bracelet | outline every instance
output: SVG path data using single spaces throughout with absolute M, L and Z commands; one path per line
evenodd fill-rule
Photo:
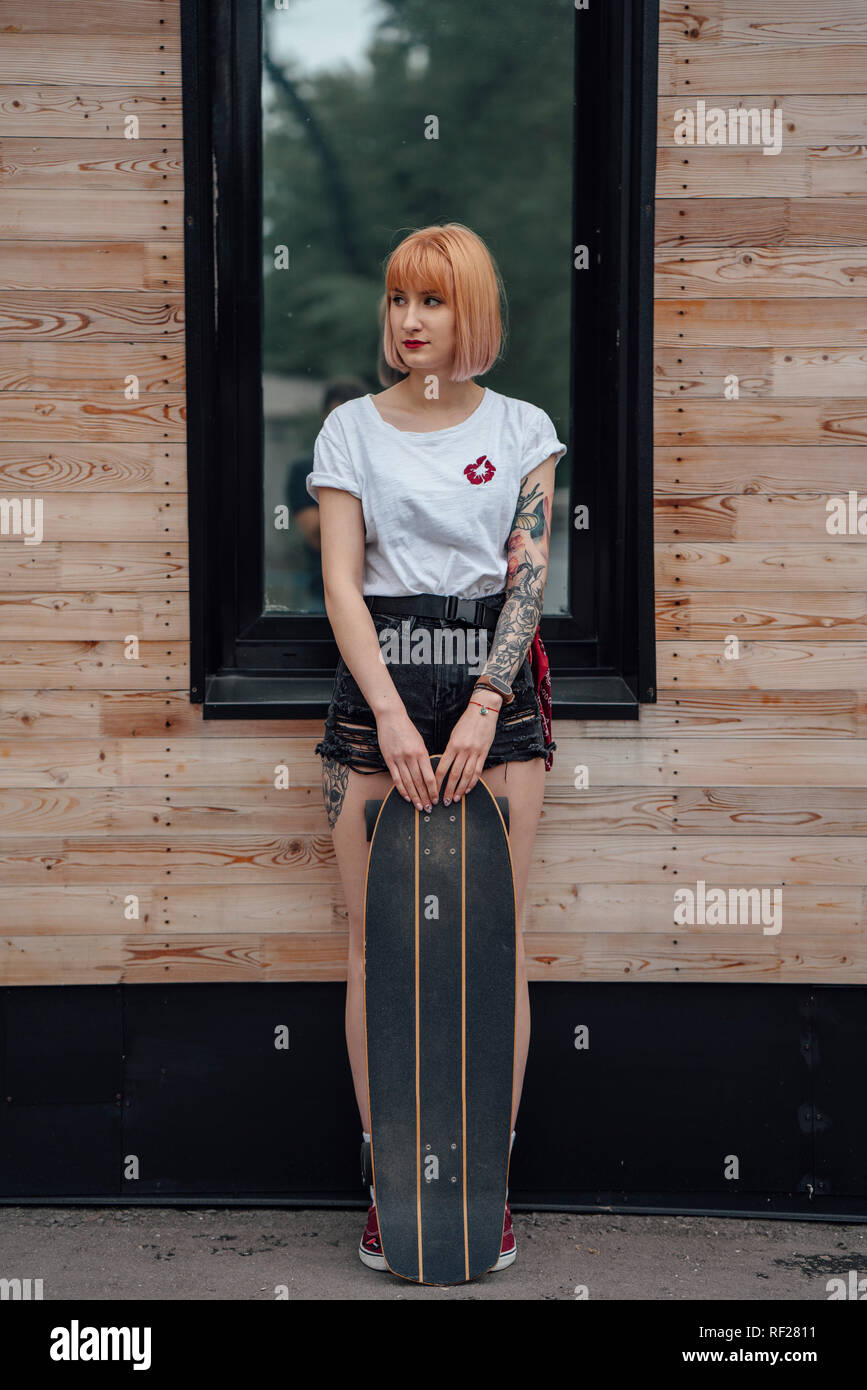
M 477 690 L 482 689 L 486 689 L 501 696 L 502 707 L 513 702 L 515 697 L 513 689 L 507 698 L 482 676 L 475 682 L 473 694 Z
M 483 715 L 486 715 L 490 712 L 498 713 L 499 711 L 493 707 L 482 704 L 471 699 L 468 703 L 477 705 L 481 708 Z

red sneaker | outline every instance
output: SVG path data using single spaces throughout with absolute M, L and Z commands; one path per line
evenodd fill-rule
M 492 1267 L 494 1271 L 503 1269 L 512 1264 L 516 1258 L 516 1240 L 513 1232 L 510 1208 L 507 1201 L 505 1208 L 505 1214 L 500 1256 L 496 1264 Z
M 367 1224 L 359 1246 L 359 1257 L 365 1265 L 375 1270 L 387 1270 L 387 1265 L 382 1252 L 376 1209 L 375 1205 L 371 1203 L 368 1213 Z
M 368 1213 L 367 1224 L 359 1246 L 359 1257 L 367 1267 L 379 1270 L 386 1270 L 387 1266 L 382 1251 L 375 1205 L 371 1204 Z M 505 1209 L 504 1222 L 500 1256 L 496 1264 L 492 1267 L 493 1271 L 504 1269 L 516 1260 L 516 1242 L 512 1227 L 510 1207 L 507 1202 Z

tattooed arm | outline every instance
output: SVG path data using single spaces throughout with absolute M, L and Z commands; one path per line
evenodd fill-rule
M 553 454 L 523 478 L 511 533 L 508 542 L 507 596 L 500 613 L 484 672 L 511 683 L 525 658 L 541 615 L 547 571 L 555 464 Z M 436 770 L 437 788 L 441 790 L 444 806 L 470 791 L 479 777 L 496 731 L 497 720 L 479 716 L 478 702 L 469 703 L 451 733 Z M 484 705 L 499 709 L 503 703 L 500 693 L 485 693 Z
M 507 597 L 501 610 L 483 674 L 494 675 L 511 684 L 526 656 L 541 618 L 549 555 L 551 510 L 554 485 L 555 463 L 553 454 L 528 474 L 522 481 L 512 529 L 508 542 Z

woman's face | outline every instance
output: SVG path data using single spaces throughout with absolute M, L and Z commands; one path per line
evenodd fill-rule
M 391 295 L 389 307 L 390 323 L 397 351 L 407 368 L 448 376 L 453 361 L 455 345 L 455 316 L 453 306 L 434 291 L 414 291 L 395 289 Z

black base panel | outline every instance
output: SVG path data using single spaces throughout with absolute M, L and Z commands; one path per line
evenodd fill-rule
M 455 1284 L 483 1273 L 499 1259 L 507 1185 L 514 1054 L 516 944 L 514 890 L 508 844 L 500 812 L 486 786 L 480 784 L 451 808 L 438 804 L 425 816 L 393 791 L 384 800 L 373 832 L 366 888 L 365 935 L 365 996 L 373 1174 L 382 1249 L 390 1270 L 407 1279 L 430 1284 Z
M 511 1206 L 794 1216 L 829 1220 L 862 1219 L 867 1213 L 867 1113 L 863 1100 L 867 1053 L 867 985 L 534 982 L 530 985 L 532 1036 L 509 1179 Z M 334 982 L 17 987 L 0 989 L 0 1202 L 139 1204 L 364 1205 L 359 1167 L 360 1127 L 344 1043 L 345 984 Z M 727 1156 L 736 1156 L 738 1177 L 726 1175 Z
M 6 988 L 0 996 L 3 1011 L 0 1107 L 0 1195 L 8 1199 L 27 1195 L 161 1197 L 168 1200 L 189 1194 L 284 1195 L 303 1190 L 312 1195 L 357 1197 L 360 1129 L 345 1045 L 345 985 L 320 983 L 272 985 L 223 984 Z

